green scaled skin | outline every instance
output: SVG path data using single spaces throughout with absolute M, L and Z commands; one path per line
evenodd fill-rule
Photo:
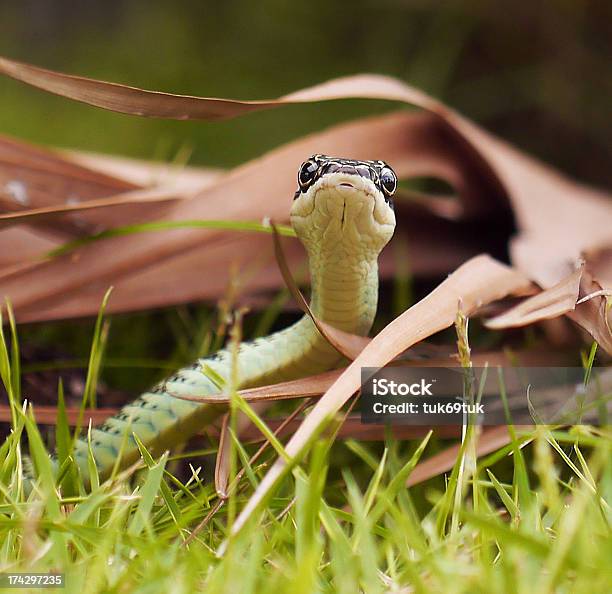
M 390 197 L 395 190 L 396 178 L 391 169 L 382 161 L 353 161 L 316 155 L 303 164 L 298 175 L 299 186 L 291 210 L 292 225 L 308 253 L 312 287 L 311 308 L 316 317 L 341 330 L 367 336 L 376 313 L 378 293 L 378 255 L 394 233 L 395 218 Z M 106 478 L 115 465 L 122 447 L 120 466 L 124 467 L 137 459 L 140 454 L 132 434 L 136 435 L 154 455 L 183 442 L 225 412 L 227 406 L 182 400 L 179 395 L 211 395 L 219 393 L 219 388 L 203 370 L 205 366 L 229 383 L 232 376 L 232 353 L 224 349 L 211 357 L 202 359 L 176 373 L 121 409 L 119 413 L 91 432 L 92 451 L 100 477 Z M 237 388 L 266 385 L 319 373 L 338 366 L 343 358 L 320 334 L 309 317 L 305 316 L 294 324 L 269 336 L 240 344 L 236 360 Z M 85 437 L 76 441 L 74 455 L 84 479 L 88 482 L 88 445 Z

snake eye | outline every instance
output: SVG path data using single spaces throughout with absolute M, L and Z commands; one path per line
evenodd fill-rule
M 386 166 L 380 171 L 380 179 L 381 185 L 385 194 L 389 197 L 393 195 L 396 189 L 397 185 L 397 178 L 395 174 L 392 169 Z
M 308 187 L 315 177 L 319 167 L 318 163 L 313 160 L 308 160 L 301 165 L 298 176 L 298 180 L 300 187 L 304 189 Z

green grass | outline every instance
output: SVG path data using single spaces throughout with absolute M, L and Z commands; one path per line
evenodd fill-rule
M 61 387 L 55 436 L 60 453 L 62 489 L 59 493 L 41 435 L 20 393 L 18 344 L 14 323 L 9 309 L 11 339 L 0 336 L 0 375 L 13 409 L 12 433 L 0 449 L 0 572 L 66 572 L 66 592 L 292 592 L 419 592 L 595 593 L 612 591 L 612 512 L 612 450 L 609 430 L 583 427 L 555 431 L 540 425 L 529 434 L 515 435 L 511 444 L 477 462 L 469 435 L 448 481 L 438 478 L 406 490 L 405 481 L 420 460 L 442 446 L 430 435 L 419 444 L 388 440 L 384 443 L 318 441 L 303 464 L 294 470 L 264 509 L 229 545 L 223 558 L 215 556 L 238 509 L 243 505 L 273 459 L 272 446 L 254 462 L 250 449 L 232 441 L 233 458 L 228 501 L 218 500 L 210 473 L 195 473 L 187 482 L 174 477 L 169 456 L 153 459 L 142 444 L 140 470 L 128 469 L 85 492 L 68 458 L 73 436 L 66 422 Z M 102 361 L 106 323 L 101 315 L 96 323 L 85 396 L 91 403 Z M 39 479 L 29 496 L 24 488 L 24 463 L 20 443 L 25 433 Z M 469 348 L 464 335 L 461 360 L 469 364 Z

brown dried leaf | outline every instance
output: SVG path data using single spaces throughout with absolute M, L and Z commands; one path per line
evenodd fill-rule
M 289 94 L 275 100 L 253 100 L 245 101 L 216 98 L 208 98 L 151 91 L 125 85 L 60 73 L 0 57 L 0 73 L 55 94 L 94 106 L 121 113 L 142 116 L 184 120 L 197 119 L 212 121 L 234 117 L 284 104 L 298 104 L 351 97 L 380 99 L 413 103 L 435 109 L 436 102 L 419 91 L 408 87 L 399 81 L 386 76 L 365 74 L 337 79 Z
M 541 292 L 523 301 L 504 313 L 487 321 L 485 325 L 492 329 L 501 329 L 513 327 L 518 327 L 530 324 L 546 319 L 554 318 L 571 311 L 575 308 L 578 298 L 580 282 L 583 271 L 582 267 L 552 287 Z
M 112 209 L 112 218 L 119 217 L 123 224 L 127 224 L 130 219 L 126 209 L 120 207 L 132 206 L 136 205 L 140 207 L 138 219 L 142 221 L 142 206 L 151 203 L 168 203 L 184 197 L 176 188 L 159 187 L 151 189 L 143 189 L 114 195 L 106 198 L 92 199 L 85 202 L 66 203 L 54 206 L 24 209 L 0 215 L 0 229 L 13 225 L 22 224 L 33 224 L 48 223 L 55 219 L 67 215 L 83 214 L 93 210 L 98 211 L 106 209 Z M 87 226 L 86 220 L 81 216 L 75 223 L 79 235 L 84 235 L 83 229 Z M 101 230 L 101 222 L 95 227 L 89 225 L 90 233 Z M 65 230 L 66 226 L 60 223 L 60 229 Z M 155 214 L 159 215 L 161 211 L 156 209 Z
M 241 390 L 238 392 L 247 402 L 269 402 L 279 400 L 321 396 L 331 386 L 344 370 L 338 369 L 316 375 L 266 386 Z M 231 396 L 223 393 L 216 394 L 195 395 L 174 395 L 178 398 L 198 402 L 215 404 L 231 402 Z
M 606 288 L 595 279 L 587 268 L 583 273 L 580 283 L 580 291 L 578 303 L 575 310 L 568 313 L 569 317 L 585 329 L 607 353 L 612 354 L 612 283 Z
M 4 136 L 0 136 L 0 209 L 16 213 L 32 210 L 46 209 L 62 206 L 70 206 L 137 190 L 139 186 L 120 178 L 96 171 L 75 163 L 57 153 L 29 145 Z M 92 232 L 93 223 L 90 219 L 82 218 L 77 221 L 66 217 L 60 223 L 46 224 L 45 228 L 59 234 L 60 239 Z

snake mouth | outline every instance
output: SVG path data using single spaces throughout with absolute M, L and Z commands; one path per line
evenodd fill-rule
M 387 233 L 390 226 L 394 227 L 395 221 L 391 210 L 385 203 L 383 194 L 372 181 L 361 176 L 342 172 L 334 172 L 325 174 L 294 202 L 291 215 L 292 221 L 307 221 L 308 217 L 318 216 L 319 225 L 324 225 L 328 222 L 338 225 L 342 233 L 347 233 L 355 226 L 362 230 L 367 227 L 368 233 L 375 234 L 380 232 Z

